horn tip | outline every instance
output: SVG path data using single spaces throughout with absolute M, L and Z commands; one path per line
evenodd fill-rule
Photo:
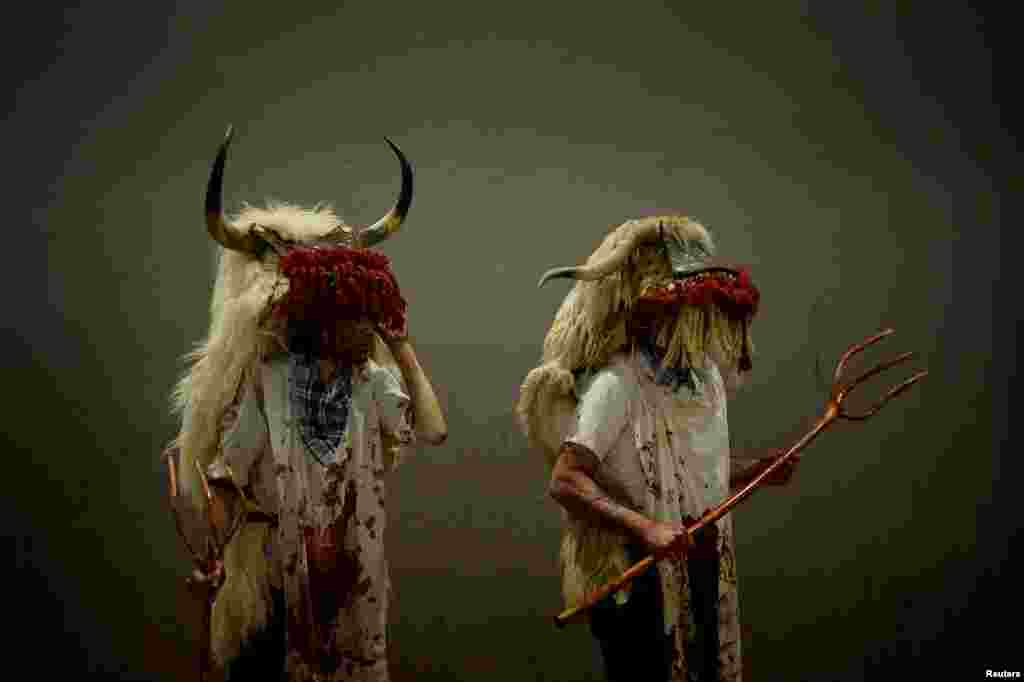
M 571 277 L 574 269 L 570 267 L 566 268 L 556 268 L 549 270 L 542 275 L 538 283 L 538 288 L 542 288 L 544 284 L 553 279 Z
M 402 168 L 403 173 L 403 177 L 411 176 L 407 179 L 411 180 L 412 167 L 404 153 L 398 145 L 388 136 L 384 136 L 383 138 L 398 159 Z

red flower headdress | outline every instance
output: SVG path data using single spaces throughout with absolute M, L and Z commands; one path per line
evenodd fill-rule
M 289 281 L 288 292 L 277 305 L 277 313 L 292 320 L 322 325 L 327 330 L 332 329 L 337 320 L 370 319 L 385 336 L 401 338 L 406 335 L 406 315 L 407 303 L 401 294 L 398 284 L 387 257 L 375 251 L 340 246 L 336 247 L 295 249 L 280 258 L 280 271 Z

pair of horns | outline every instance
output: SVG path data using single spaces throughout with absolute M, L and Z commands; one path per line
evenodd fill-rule
M 243 232 L 228 223 L 223 216 L 222 201 L 224 171 L 227 155 L 233 136 L 233 129 L 230 125 L 220 146 L 212 168 L 205 199 L 205 211 L 208 232 L 213 239 L 228 249 L 257 254 L 261 249 L 262 238 L 252 231 Z M 375 223 L 358 231 L 359 247 L 368 247 L 384 241 L 399 230 L 411 206 L 413 191 L 413 171 L 410 163 L 400 149 L 390 139 L 384 138 L 397 157 L 401 166 L 401 187 L 398 199 L 393 208 Z M 326 243 L 343 244 L 349 239 L 345 231 L 338 229 L 325 236 L 322 241 Z
M 538 283 L 538 287 L 542 287 L 549 280 L 559 278 L 570 278 L 578 280 L 591 281 L 600 279 L 619 270 L 636 247 L 661 238 L 662 220 L 648 218 L 628 221 L 629 230 L 624 237 L 607 256 L 595 262 L 584 265 L 554 268 L 545 272 Z

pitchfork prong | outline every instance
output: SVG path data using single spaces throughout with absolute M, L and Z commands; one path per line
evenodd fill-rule
M 863 373 L 847 384 L 842 384 L 842 374 L 849 359 L 854 355 L 863 351 L 869 346 L 894 333 L 893 329 L 889 328 L 852 347 L 843 354 L 835 369 L 835 381 L 832 388 L 832 403 L 835 409 L 834 413 L 835 417 L 853 421 L 863 421 L 873 416 L 888 402 L 903 392 L 926 375 L 926 371 L 921 372 L 892 388 L 872 407 L 866 412 L 858 414 L 848 413 L 843 406 L 844 399 L 859 385 L 889 369 L 910 359 L 914 355 L 913 351 L 904 353 L 881 363 Z
M 200 555 L 195 549 L 188 537 L 185 531 L 179 514 L 174 504 L 175 500 L 178 498 L 177 477 L 177 473 L 175 459 L 172 451 L 166 451 L 165 456 L 169 472 L 169 477 L 170 497 L 169 502 L 172 515 L 174 519 L 176 530 L 192 559 L 195 566 L 201 569 L 203 565 Z
M 212 501 L 212 492 L 209 486 L 209 484 L 204 472 L 198 460 L 193 460 L 193 463 L 202 485 L 205 497 L 208 503 Z
M 194 460 L 193 463 L 202 486 L 207 504 L 207 521 L 211 539 L 212 549 L 215 550 L 220 547 L 216 526 L 213 519 L 213 513 L 212 509 L 213 501 L 213 494 L 206 476 L 198 460 Z M 218 557 L 219 552 L 212 551 L 207 554 L 212 558 Z
M 863 373 L 840 390 L 845 393 L 875 376 L 913 357 L 914 351 L 908 351 L 892 359 L 880 363 L 873 368 Z
M 891 389 L 869 410 L 865 413 L 859 414 L 851 414 L 844 412 L 840 412 L 838 416 L 847 420 L 862 421 L 874 416 L 885 404 L 905 391 L 928 374 L 928 370 L 923 370 L 901 383 Z
M 887 328 L 877 334 L 854 346 L 847 350 L 841 357 L 836 367 L 834 374 L 834 383 L 838 385 L 847 363 L 852 356 L 862 352 L 869 346 L 894 333 L 895 329 Z
M 247 498 L 243 489 L 240 487 L 235 479 L 230 467 L 225 462 L 225 467 L 229 473 L 229 478 L 239 497 L 239 503 L 234 518 L 222 545 L 218 548 L 217 557 L 218 561 L 222 556 L 227 546 L 244 524 L 246 513 L 246 504 Z
M 172 452 L 169 450 L 164 453 L 165 460 L 166 459 L 169 472 L 169 493 L 172 500 L 177 498 L 178 490 L 178 486 L 176 466 Z
M 208 503 L 207 514 L 212 546 L 209 555 L 212 560 L 217 561 L 221 560 L 228 544 L 229 544 L 244 523 L 246 508 L 245 502 L 246 498 L 244 492 L 238 486 L 233 477 L 229 476 L 239 495 L 241 501 L 223 540 L 218 537 L 217 530 L 214 523 L 210 506 L 213 502 L 213 494 L 207 478 L 198 461 L 194 462 Z

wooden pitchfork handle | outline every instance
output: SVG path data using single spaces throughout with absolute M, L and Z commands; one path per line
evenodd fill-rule
M 914 353 L 908 352 L 881 363 L 846 384 L 842 383 L 841 378 L 847 363 L 851 357 L 893 333 L 894 329 L 887 329 L 849 348 L 842 356 L 836 366 L 831 394 L 824 413 L 810 430 L 787 450 L 776 457 L 774 461 L 742 488 L 716 507 L 705 512 L 699 520 L 686 527 L 687 539 L 691 540 L 696 532 L 723 517 L 764 483 L 772 474 L 795 456 L 838 419 L 863 421 L 873 416 L 888 402 L 908 389 L 928 374 L 927 370 L 921 371 L 891 389 L 867 412 L 859 414 L 848 413 L 843 406 L 843 401 L 857 386 L 886 370 L 909 359 Z M 671 550 L 665 554 L 648 556 L 635 564 L 618 577 L 592 593 L 580 604 L 564 611 L 555 617 L 555 625 L 560 628 L 602 600 L 626 587 L 634 579 L 646 572 L 654 563 L 677 550 Z

